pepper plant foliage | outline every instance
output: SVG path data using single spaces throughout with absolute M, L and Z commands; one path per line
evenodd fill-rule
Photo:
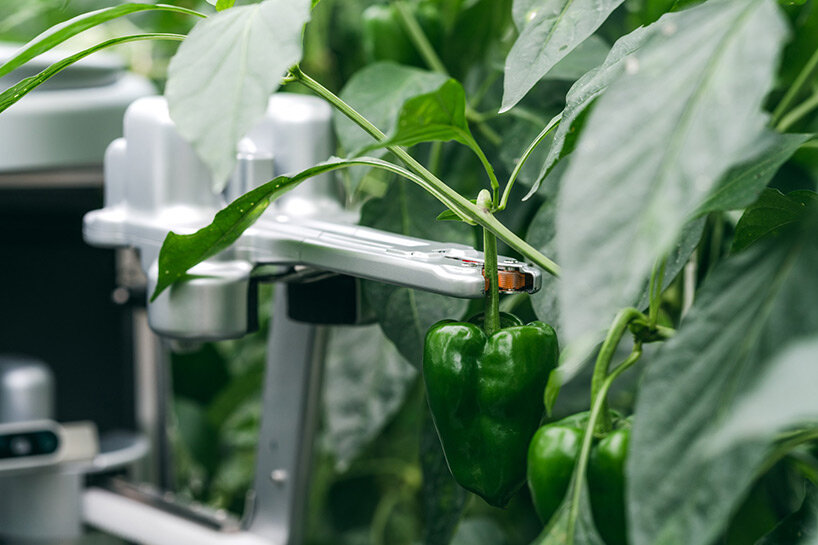
M 818 349 L 818 0 L 428 0 L 381 2 L 374 0 L 265 0 L 238 6 L 219 0 L 184 40 L 170 66 L 166 94 L 174 121 L 213 172 L 217 190 L 232 169 L 237 142 L 265 108 L 267 94 L 277 89 L 318 94 L 334 105 L 338 156 L 303 173 L 288 173 L 236 200 L 197 234 L 168 236 L 161 257 L 159 293 L 200 261 L 228 248 L 279 194 L 332 169 L 344 183 L 350 205 L 361 207 L 361 223 L 409 235 L 476 244 L 474 225 L 499 239 L 502 251 L 538 265 L 546 276 L 539 294 L 504 298 L 500 306 L 552 324 L 560 340 L 561 364 L 543 393 L 551 421 L 588 407 L 588 389 L 591 410 L 567 426 L 581 429 L 556 498 L 550 486 L 546 521 L 509 530 L 472 531 L 488 507 L 475 507 L 441 470 L 445 461 L 425 422 L 420 459 L 426 481 L 417 491 L 425 530 L 407 529 L 392 542 L 490 543 L 680 545 L 806 543 L 816 532 Z M 362 289 L 383 331 L 404 358 L 419 369 L 425 331 L 441 318 L 463 318 L 474 305 L 400 287 L 366 283 Z M 622 425 L 631 431 L 625 461 L 621 463 L 625 528 L 612 533 L 598 506 L 598 441 Z M 171 6 L 128 4 L 80 17 L 34 41 L 0 70 L 0 75 L 91 26 L 141 10 L 184 10 Z M 0 103 L 5 109 L 61 67 L 2 92 Z M 365 7 L 385 3 L 389 48 L 372 47 L 384 41 L 383 28 L 368 24 Z M 534 521 L 528 490 L 520 490 L 511 505 Z M 345 445 L 342 459 L 348 464 L 364 447 Z M 125 39 L 182 39 L 177 35 L 145 35 Z M 412 400 L 409 387 L 389 389 Z M 400 381 L 411 382 L 416 373 L 399 372 Z

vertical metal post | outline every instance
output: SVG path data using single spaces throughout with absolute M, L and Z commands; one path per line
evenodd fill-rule
M 250 532 L 267 539 L 273 544 L 296 545 L 301 543 L 305 505 L 308 494 L 308 481 L 314 435 L 317 419 L 322 363 L 327 330 L 314 325 L 296 322 L 289 318 L 287 312 L 287 290 L 279 283 L 275 292 L 263 392 L 263 409 L 253 492 L 245 518 L 245 526 Z

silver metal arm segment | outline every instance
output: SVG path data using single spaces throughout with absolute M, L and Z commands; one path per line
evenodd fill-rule
M 208 339 L 240 337 L 252 326 L 247 301 L 252 278 L 269 276 L 271 269 L 280 273 L 294 266 L 305 266 L 465 298 L 481 298 L 485 289 L 481 253 L 461 244 L 440 243 L 389 233 L 356 225 L 357 215 L 342 209 L 331 177 L 323 174 L 282 197 L 229 249 L 189 271 L 198 278 L 165 291 L 148 309 L 152 329 L 175 338 Z M 271 97 L 266 117 L 241 141 L 237 166 L 223 194 L 214 192 L 207 170 L 175 129 L 163 98 L 153 97 L 134 102 L 125 115 L 125 136 L 109 145 L 105 163 L 106 183 L 105 208 L 85 215 L 84 239 L 95 246 L 137 246 L 152 289 L 158 275 L 157 257 L 167 231 L 189 234 L 208 224 L 228 200 L 281 174 L 298 172 L 327 159 L 331 155 L 330 107 L 318 99 L 298 95 L 279 94 Z M 507 284 L 508 291 L 536 291 L 540 285 L 540 271 L 512 258 L 499 257 L 500 269 L 519 280 Z

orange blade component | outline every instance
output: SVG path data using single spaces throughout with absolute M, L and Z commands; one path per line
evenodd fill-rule
M 498 283 L 499 291 L 504 292 L 528 292 L 532 291 L 533 281 L 530 274 L 517 270 L 501 270 L 498 270 Z M 488 291 L 489 287 L 489 282 L 486 277 L 485 284 L 485 290 Z M 483 272 L 485 278 L 485 269 Z

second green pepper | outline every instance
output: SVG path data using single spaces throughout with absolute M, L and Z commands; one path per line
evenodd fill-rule
M 529 441 L 539 425 L 543 411 L 543 392 L 551 370 L 555 368 L 558 358 L 558 344 L 554 330 L 542 321 L 523 325 L 515 316 L 501 315 L 501 328 L 489 337 L 477 323 L 445 321 L 434 324 L 427 333 L 424 347 L 423 372 L 428 401 L 449 468 L 461 486 L 479 495 L 492 505 L 504 506 L 525 481 L 526 457 Z
M 542 426 L 533 437 L 528 452 L 528 482 L 535 508 L 541 520 L 547 524 L 562 503 L 568 490 L 580 450 L 589 413 L 581 413 L 562 420 Z M 627 545 L 625 513 L 625 485 L 624 470 L 630 433 L 630 428 L 625 424 L 600 439 L 595 439 L 588 464 L 587 478 L 590 500 L 594 521 L 600 535 L 607 545 Z

